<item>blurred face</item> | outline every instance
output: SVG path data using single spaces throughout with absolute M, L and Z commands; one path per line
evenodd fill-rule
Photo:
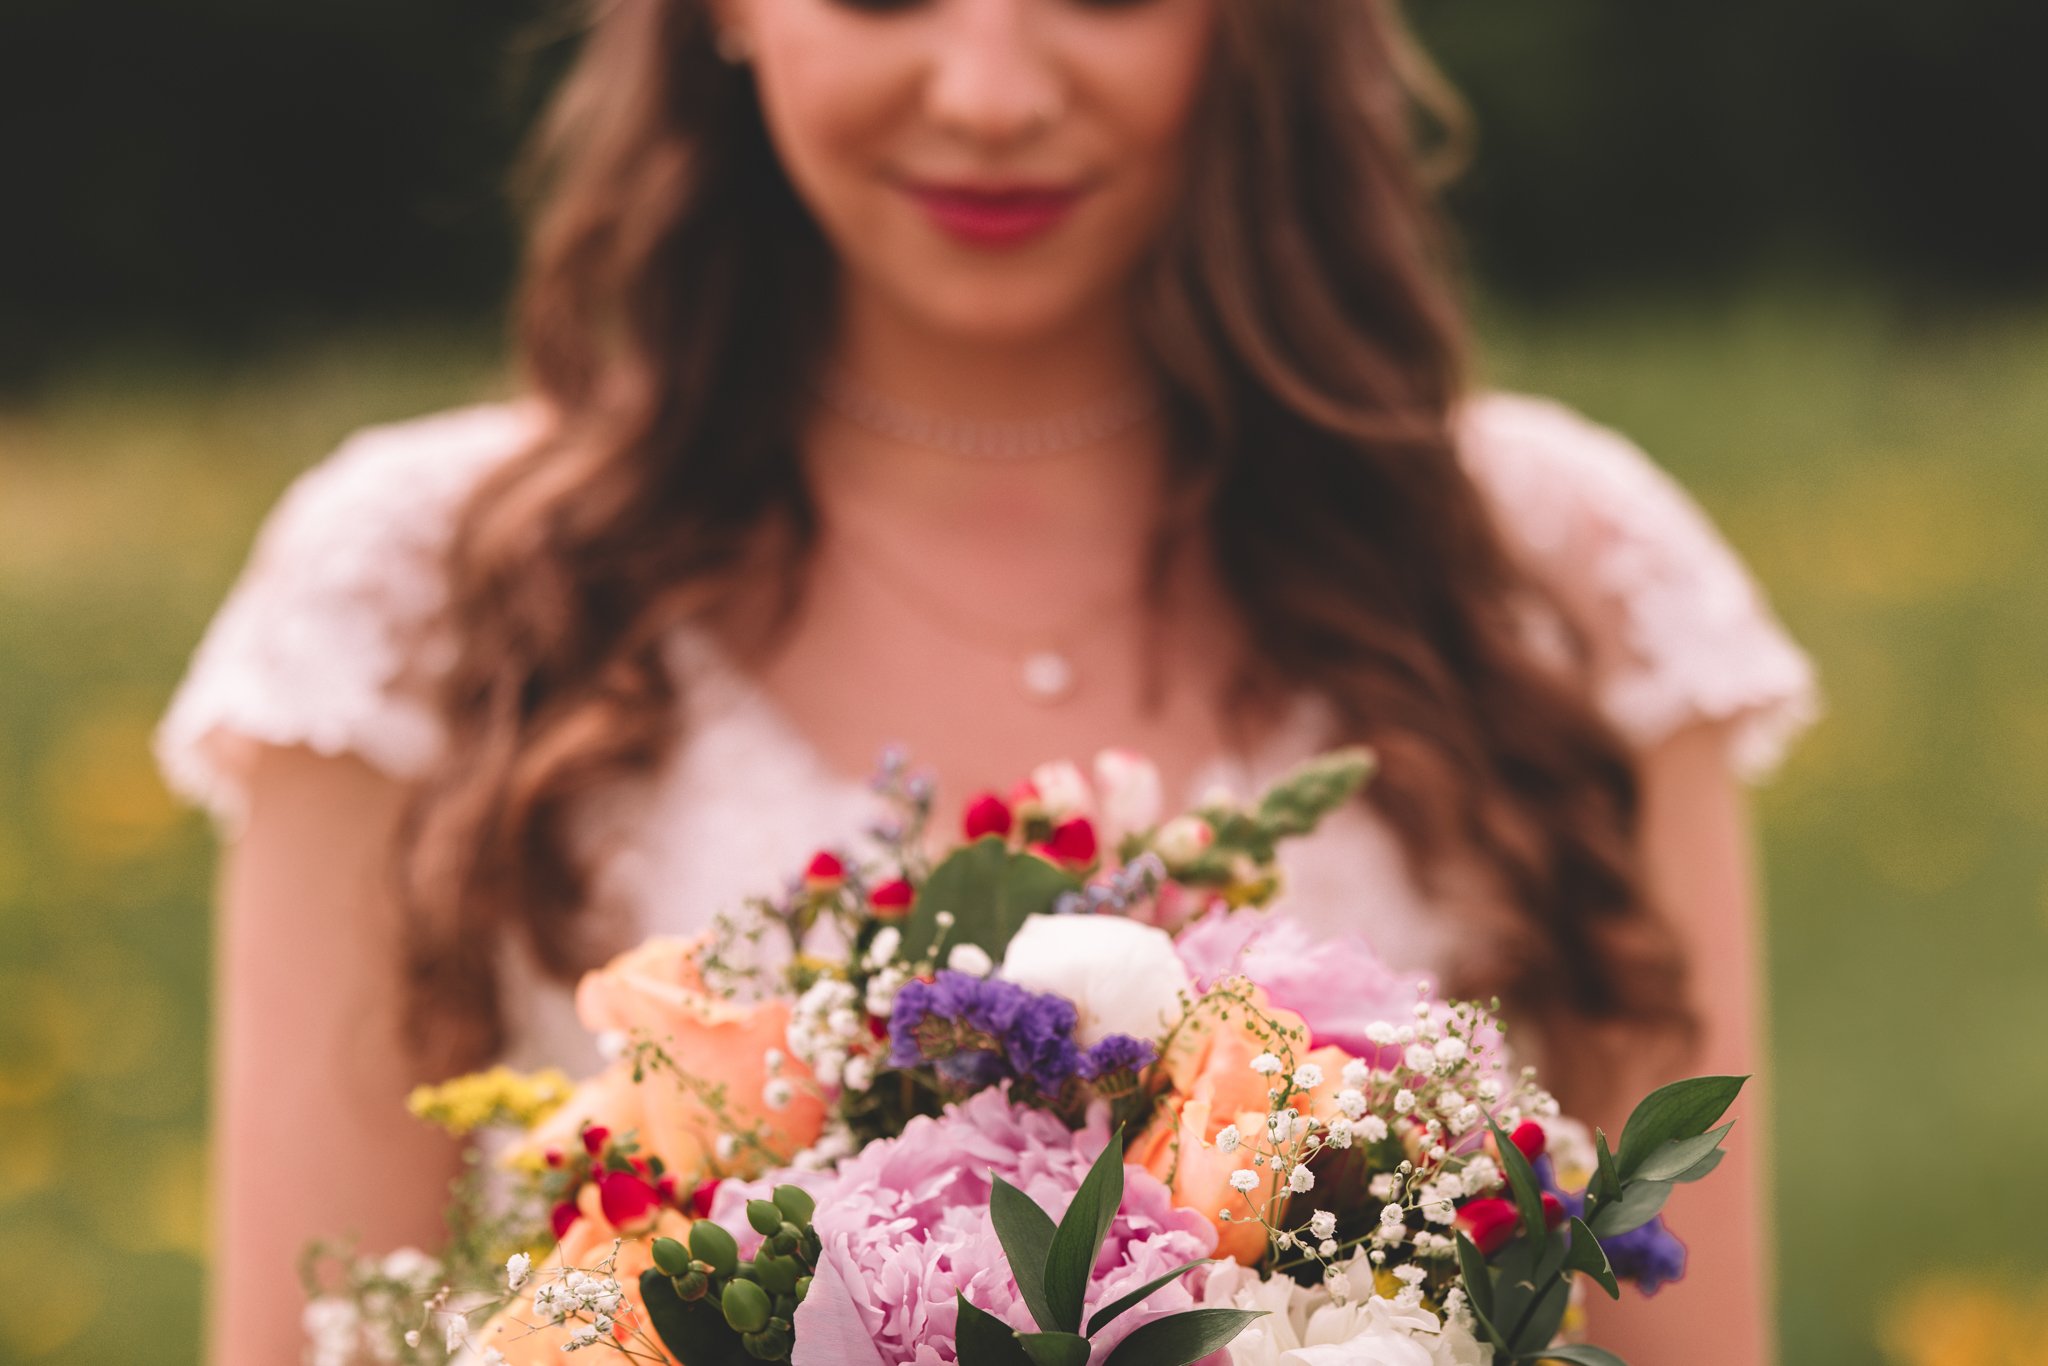
M 731 0 L 719 17 L 748 50 L 769 128 L 788 175 L 842 259 L 854 306 L 886 306 L 924 327 L 970 340 L 1020 341 L 1057 332 L 1122 303 L 1124 287 L 1177 203 L 1190 114 L 1203 78 L 1217 0 Z

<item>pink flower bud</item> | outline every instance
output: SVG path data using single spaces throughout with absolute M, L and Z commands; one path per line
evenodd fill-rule
M 592 1125 L 582 1131 L 582 1141 L 587 1153 L 593 1157 L 600 1156 L 611 1132 L 607 1127 Z
M 605 1218 L 619 1232 L 627 1236 L 637 1236 L 653 1226 L 660 1213 L 663 1202 L 657 1190 L 643 1178 L 632 1172 L 606 1171 L 597 1177 L 601 1207 Z
M 1546 1226 L 1552 1229 L 1559 1227 L 1565 1221 L 1566 1211 L 1559 1197 L 1552 1192 L 1541 1192 L 1541 1200 Z
M 984 793 L 971 801 L 966 810 L 963 823 L 965 837 L 970 841 L 989 835 L 1007 838 L 1014 826 L 1015 819 L 1011 808 L 993 793 Z
M 574 1201 L 565 1200 L 554 1205 L 550 1212 L 550 1225 L 554 1236 L 558 1242 L 565 1236 L 581 1215 L 581 1211 Z
M 811 859 L 804 876 L 804 883 L 807 889 L 816 892 L 833 890 L 842 884 L 845 878 L 845 867 L 843 861 L 830 851 L 820 851 Z
M 1195 861 L 1214 844 L 1215 833 L 1210 824 L 1199 815 L 1187 814 L 1173 819 L 1160 829 L 1153 842 L 1156 851 L 1169 867 L 1183 867 Z
M 887 881 L 874 888 L 870 895 L 871 909 L 877 918 L 885 920 L 899 919 L 909 913 L 914 899 L 914 890 L 909 881 L 899 878 Z
M 561 1149 L 554 1147 L 550 1147 L 544 1150 L 543 1159 L 547 1167 L 557 1169 L 563 1166 L 566 1159 Z
M 1547 1145 L 1547 1135 L 1542 1126 L 1534 1120 L 1523 1120 L 1510 1135 L 1511 1140 L 1527 1160 L 1533 1162 L 1545 1153 Z
M 1098 853 L 1098 841 L 1094 825 L 1086 817 L 1074 817 L 1059 824 L 1041 848 L 1052 861 L 1071 867 L 1086 867 L 1095 863 Z
M 1517 1207 L 1512 1200 L 1490 1197 L 1469 1201 L 1457 1210 L 1454 1223 L 1484 1256 L 1490 1256 L 1506 1244 L 1513 1235 L 1519 1218 Z

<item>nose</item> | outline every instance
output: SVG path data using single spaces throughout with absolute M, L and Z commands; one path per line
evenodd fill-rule
M 946 21 L 938 26 L 927 94 L 928 111 L 935 123 L 960 137 L 995 149 L 1028 141 L 1056 123 L 1065 109 L 1066 90 L 1056 57 L 1038 21 L 1039 0 L 952 0 L 944 6 Z

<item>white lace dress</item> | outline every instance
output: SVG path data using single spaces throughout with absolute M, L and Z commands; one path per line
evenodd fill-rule
M 353 754 L 400 780 L 424 773 L 444 743 L 430 684 L 451 656 L 439 559 L 463 498 L 485 472 L 523 445 L 538 418 L 532 407 L 490 404 L 360 432 L 295 484 L 268 519 L 247 567 L 205 637 L 156 737 L 168 782 L 217 814 L 229 839 L 246 809 L 249 766 L 259 745 L 302 746 L 326 755 Z M 1598 703 L 1630 740 L 1647 747 L 1697 721 L 1731 721 L 1732 761 L 1746 777 L 1764 776 L 1816 708 L 1812 668 L 1776 622 L 1744 567 L 1692 501 L 1629 441 L 1551 400 L 1494 392 L 1473 399 L 1461 413 L 1460 448 L 1516 555 L 1552 589 L 1591 641 Z M 700 635 L 676 638 L 672 663 L 689 681 L 686 737 L 654 784 L 590 804 L 579 831 L 593 852 L 600 896 L 628 906 L 644 932 L 691 932 L 747 894 L 770 891 L 817 847 L 854 837 L 878 812 L 862 781 L 830 770 L 787 719 Z M 1348 809 L 1284 856 L 1288 906 L 1318 929 L 1364 930 L 1390 962 L 1441 971 L 1457 954 L 1456 918 L 1433 906 L 1409 878 L 1392 835 L 1366 809 Z M 589 1070 L 596 1062 L 563 988 L 509 948 L 504 953 L 512 1064 Z M 1218 756 L 1185 796 L 1191 801 L 1217 783 L 1243 793 L 1323 745 L 1318 707 L 1304 702 L 1293 724 L 1255 756 Z

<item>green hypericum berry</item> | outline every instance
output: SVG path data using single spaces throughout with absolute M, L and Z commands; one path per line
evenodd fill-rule
M 758 1283 L 766 1289 L 777 1294 L 791 1293 L 803 1269 L 799 1263 L 789 1257 L 768 1255 L 755 1258 L 755 1266 Z
M 680 1276 L 672 1279 L 672 1284 L 678 1297 L 686 1302 L 694 1302 L 702 1299 L 710 1292 L 711 1284 L 708 1275 L 694 1267 Z
M 671 1238 L 661 1237 L 655 1239 L 652 1245 L 652 1254 L 655 1264 L 666 1276 L 679 1277 L 689 1271 L 691 1258 L 689 1252 L 681 1242 Z
M 742 1334 L 742 1346 L 757 1359 L 771 1361 L 786 1361 L 793 1347 L 793 1332 L 789 1323 L 785 1319 L 771 1319 L 765 1328 L 759 1332 Z
M 709 1266 L 716 1275 L 731 1275 L 739 1261 L 737 1245 L 732 1235 L 720 1226 L 707 1220 L 700 1220 L 691 1226 L 689 1233 L 689 1248 L 695 1259 Z
M 770 1323 L 771 1305 L 767 1293 L 757 1284 L 748 1281 L 734 1280 L 725 1287 L 721 1299 L 721 1310 L 729 1326 L 742 1334 L 759 1333 Z
M 792 1292 L 796 1300 L 800 1302 L 806 1297 L 811 1286 L 812 1276 L 806 1275 L 797 1279 Z
M 767 1250 L 775 1254 L 786 1257 L 796 1252 L 801 1244 L 802 1238 L 801 1232 L 792 1225 L 784 1224 L 779 1230 L 768 1237 L 765 1245 Z
M 790 1222 L 801 1225 L 809 1223 L 815 1211 L 815 1202 L 809 1193 L 796 1185 L 784 1184 L 775 1188 L 772 1194 L 773 1202 L 782 1212 Z
M 774 1234 L 780 1230 L 784 1222 L 784 1217 L 780 1208 L 770 1200 L 749 1200 L 746 1210 L 749 1223 L 758 1232 L 764 1235 Z

